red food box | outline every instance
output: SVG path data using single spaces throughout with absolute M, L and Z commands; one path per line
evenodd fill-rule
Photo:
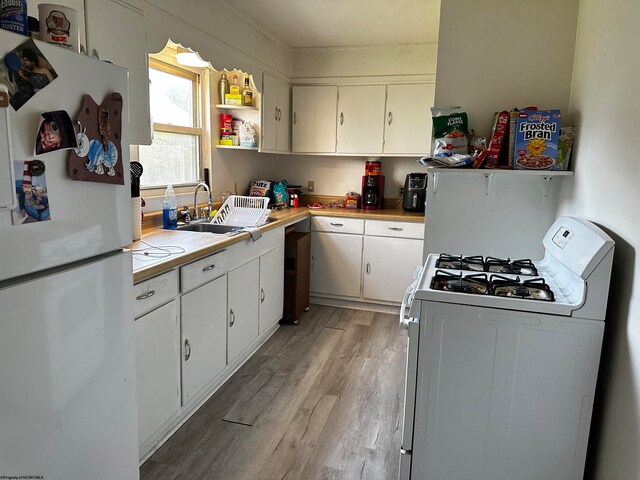
M 489 157 L 487 161 L 487 168 L 495 168 L 503 165 L 500 164 L 501 154 L 504 158 L 505 139 L 508 129 L 510 121 L 510 117 L 509 112 L 503 111 L 496 114 L 494 125 L 492 129 L 490 141 L 488 147 Z M 504 166 L 508 166 L 508 161 Z

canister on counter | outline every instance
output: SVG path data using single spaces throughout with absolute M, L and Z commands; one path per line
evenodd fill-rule
M 367 160 L 365 163 L 365 175 L 370 176 L 382 175 L 381 174 L 382 164 L 380 161 L 376 160 Z

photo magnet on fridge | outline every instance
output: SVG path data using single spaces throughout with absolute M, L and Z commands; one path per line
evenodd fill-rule
M 11 106 L 17 111 L 32 97 L 38 92 L 43 89 L 58 76 L 53 67 L 36 45 L 33 40 L 29 39 L 5 55 L 0 65 L 1 82 L 7 85 L 9 92 Z
M 43 120 L 40 126 L 36 140 L 35 149 L 35 154 L 37 155 L 63 149 L 76 148 L 77 144 L 76 133 L 68 113 L 64 110 L 56 111 L 42 113 Z
M 38 160 L 31 161 L 14 161 L 15 185 L 18 202 L 17 208 L 12 211 L 12 220 L 14 225 L 18 225 L 50 220 L 50 212 L 48 194 L 46 182 L 44 163 Z

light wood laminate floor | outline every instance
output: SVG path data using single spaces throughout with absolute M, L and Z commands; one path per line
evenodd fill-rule
M 324 480 L 355 479 L 379 480 L 397 479 L 403 406 L 406 348 L 406 335 L 398 326 L 397 315 L 313 305 L 310 312 L 304 314 L 298 326 L 284 325 L 140 468 L 141 480 L 188 479 L 256 480 L 261 479 Z

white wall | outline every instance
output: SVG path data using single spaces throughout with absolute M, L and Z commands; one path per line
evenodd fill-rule
M 291 184 L 300 184 L 306 192 L 308 180 L 314 181 L 315 186 L 314 194 L 319 195 L 344 196 L 349 191 L 361 192 L 361 178 L 364 173 L 366 157 L 312 156 L 288 155 L 274 156 L 274 178 L 279 179 L 284 178 Z M 389 198 L 399 198 L 399 188 L 403 185 L 407 173 L 426 171 L 425 167 L 416 164 L 416 158 L 383 158 L 379 159 L 382 163 L 382 173 L 385 177 L 385 190 L 384 197 Z
M 630 480 L 640 478 L 640 353 L 640 259 L 637 252 L 640 247 L 640 164 L 637 157 L 640 102 L 640 56 L 637 51 L 640 40 L 640 2 L 636 0 L 581 0 L 569 114 L 577 126 L 577 142 L 574 153 L 575 182 L 573 187 L 563 192 L 560 208 L 563 213 L 585 217 L 603 227 L 616 241 L 614 268 L 607 314 L 605 339 L 593 422 L 587 478 L 602 480 Z
M 435 100 L 436 105 L 460 105 L 469 113 L 470 127 L 483 136 L 489 134 L 493 113 L 497 110 L 508 110 L 533 105 L 543 108 L 559 108 L 563 113 L 567 111 L 570 88 L 579 0 L 452 0 L 442 1 Z
M 146 0 L 143 7 L 147 20 L 147 43 L 151 52 L 161 51 L 168 39 L 188 46 L 197 51 L 218 70 L 238 68 L 253 74 L 258 78 L 262 71 L 268 71 L 277 76 L 288 80 L 291 72 L 291 48 L 269 33 L 261 29 L 231 7 L 230 2 L 219 0 L 185 0 L 178 2 L 171 0 Z
M 293 49 L 292 76 L 295 82 L 310 78 L 331 77 L 393 76 L 414 75 L 434 75 L 436 70 L 437 44 L 424 44 L 371 47 L 298 48 Z

